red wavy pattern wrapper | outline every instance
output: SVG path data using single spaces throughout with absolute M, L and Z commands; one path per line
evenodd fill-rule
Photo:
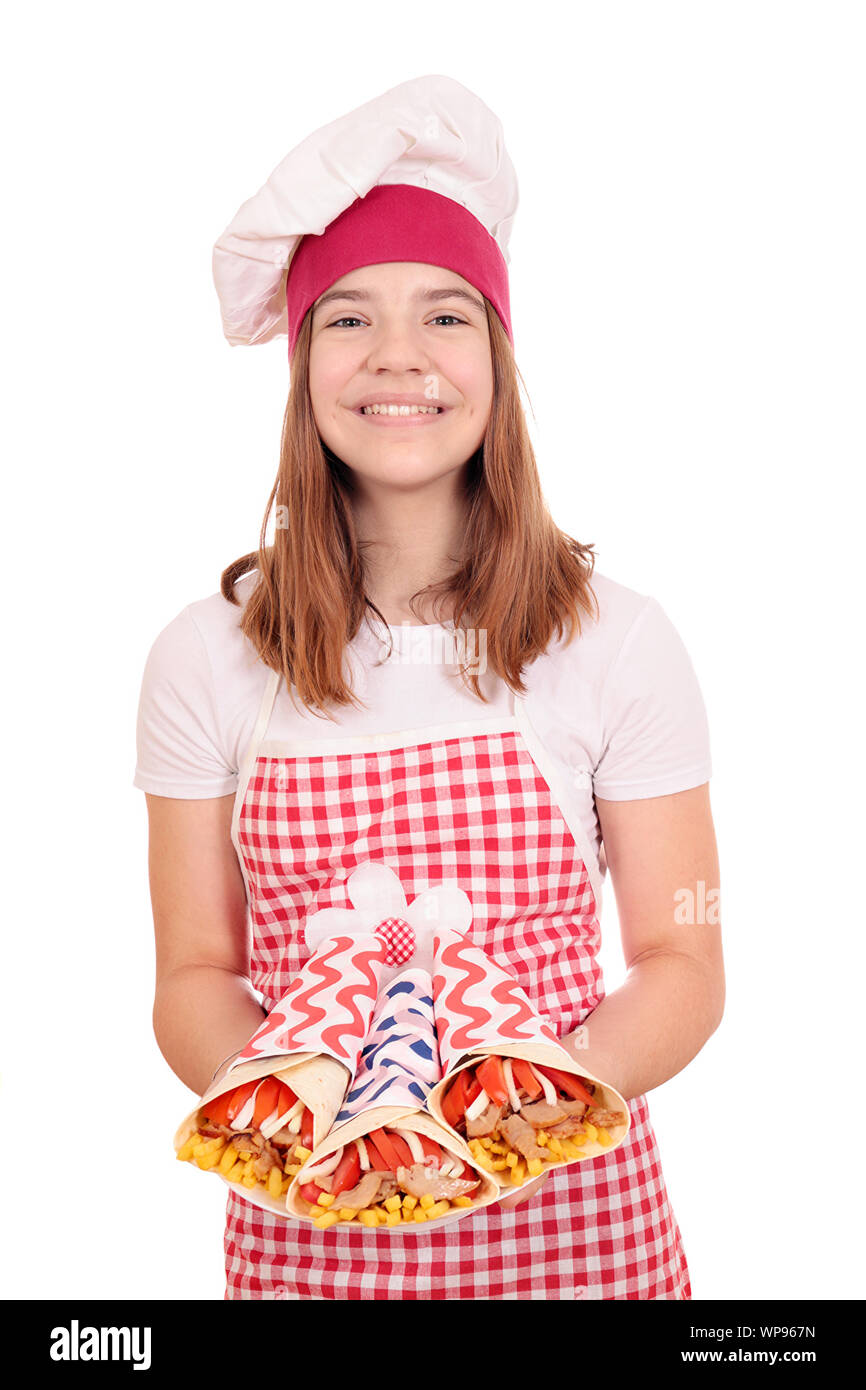
M 336 936 L 325 940 L 300 970 L 257 1032 L 232 1064 L 230 1071 L 252 1059 L 302 1053 L 325 1054 L 346 1065 L 354 1076 L 369 1029 L 378 994 L 388 948 L 387 940 L 372 934 Z
M 550 1026 L 533 1009 L 527 996 L 512 976 L 459 932 L 447 930 L 434 936 L 433 994 L 437 1033 L 443 1073 L 447 1074 L 466 1053 L 503 1044 L 538 1043 L 560 1046 L 559 1039 Z

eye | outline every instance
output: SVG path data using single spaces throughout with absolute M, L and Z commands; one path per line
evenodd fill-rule
M 434 322 L 441 319 L 449 318 L 455 323 L 462 324 L 466 322 L 464 320 L 460 320 L 457 316 L 450 314 L 440 314 L 435 317 L 433 321 Z
M 335 327 L 340 325 L 340 324 L 349 322 L 360 323 L 360 319 L 354 316 L 344 316 L 344 317 L 336 321 L 328 327 Z

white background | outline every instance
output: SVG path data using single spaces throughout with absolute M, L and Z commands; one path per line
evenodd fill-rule
M 684 1238 L 695 1298 L 862 1298 L 862 827 L 862 519 L 864 339 L 864 12 L 860 4 L 765 2 L 405 6 L 152 3 L 21 6 L 8 24 L 1 84 L 5 135 L 2 288 L 6 606 L 3 1053 L 5 1297 L 222 1298 L 224 1185 L 174 1161 L 170 1138 L 194 1098 L 163 1061 L 151 1033 L 153 962 L 144 794 L 132 787 L 136 705 L 145 656 L 156 633 L 188 603 L 216 591 L 223 566 L 254 547 L 276 465 L 288 377 L 285 342 L 231 350 L 222 337 L 210 266 L 213 241 L 284 155 L 311 131 L 407 78 L 442 71 L 471 87 L 500 116 L 521 187 L 509 267 L 518 358 L 535 413 L 529 417 L 548 503 L 560 527 L 598 549 L 598 571 L 659 600 L 681 632 L 700 680 L 710 718 L 728 986 L 725 1020 L 694 1062 L 649 1097 L 669 1192 Z M 603 960 L 609 990 L 623 977 L 613 888 L 606 892 Z

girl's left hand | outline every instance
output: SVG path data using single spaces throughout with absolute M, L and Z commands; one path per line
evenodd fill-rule
M 549 1175 L 548 1171 L 518 1190 L 501 1199 L 498 1205 L 510 1209 L 515 1207 L 530 1198 L 538 1191 Z

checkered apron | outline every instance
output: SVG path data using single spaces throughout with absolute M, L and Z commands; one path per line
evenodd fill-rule
M 264 737 L 281 677 L 271 672 L 240 778 L 231 830 L 247 886 L 252 926 L 251 979 L 270 1011 L 309 955 L 302 930 L 306 915 L 325 907 L 350 907 L 345 880 L 359 863 L 373 858 L 397 872 L 408 900 L 442 879 L 455 880 L 473 902 L 472 939 L 515 976 L 529 998 L 561 1037 L 579 1027 L 604 996 L 599 950 L 600 880 L 598 866 L 568 796 L 534 731 L 523 700 L 512 692 L 512 715 L 361 737 L 268 743 Z M 535 1195 L 511 1210 L 494 1205 L 439 1229 L 414 1228 L 371 1232 L 340 1224 L 326 1230 L 272 1216 L 229 1191 L 224 1242 L 228 1299 L 689 1299 L 692 1291 L 680 1233 L 668 1198 L 646 1097 L 630 1100 L 632 1126 L 623 1144 L 606 1156 L 553 1172 Z

